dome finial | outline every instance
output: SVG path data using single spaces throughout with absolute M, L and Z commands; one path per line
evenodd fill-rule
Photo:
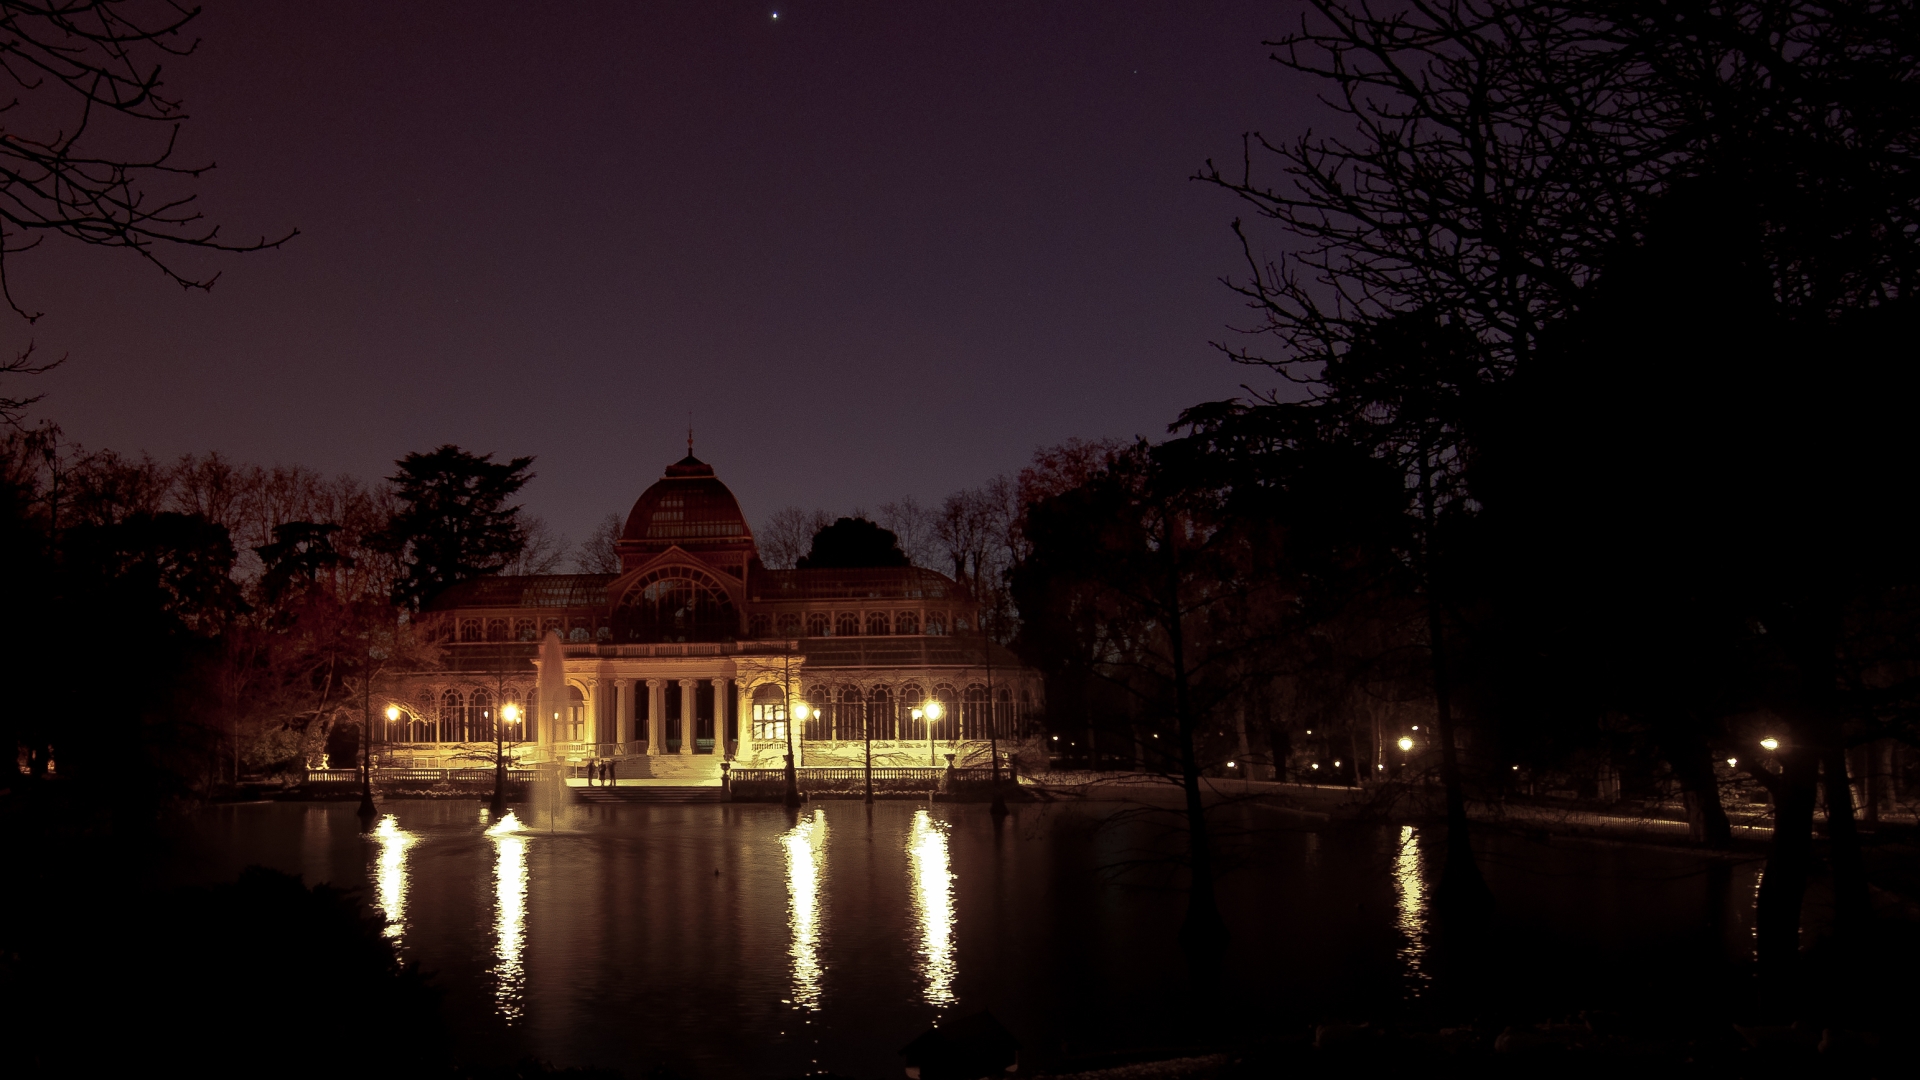
M 693 434 L 692 411 L 688 410 L 689 421 L 687 442 L 688 458 L 693 457 Z

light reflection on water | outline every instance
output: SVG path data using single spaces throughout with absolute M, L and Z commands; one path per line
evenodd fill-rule
M 955 916 L 953 886 L 946 822 L 934 820 L 926 808 L 916 811 L 907 845 L 912 862 L 915 913 L 920 933 L 921 970 L 925 980 L 924 997 L 928 1003 L 937 1006 L 952 1005 L 956 999 L 952 988 L 956 971 L 953 943 Z
M 1396 901 L 1396 925 L 1405 941 L 1396 953 L 1410 981 L 1409 996 L 1418 998 L 1432 979 L 1426 967 L 1428 949 L 1427 932 L 1427 885 L 1423 876 L 1417 834 L 1412 826 L 1401 826 L 1392 872 Z
M 1441 862 L 1426 833 L 1399 825 L 1315 834 L 1254 832 L 1266 819 L 1249 815 L 1238 871 L 1221 879 L 1221 902 L 1246 963 L 1223 972 L 1217 994 L 1168 995 L 1188 970 L 1172 934 L 1184 912 L 1184 893 L 1102 874 L 1134 851 L 1177 857 L 1180 843 L 1109 806 L 1017 806 L 1009 828 L 996 832 L 980 808 L 819 802 L 794 815 L 775 805 L 569 807 L 529 832 L 456 802 L 393 802 L 371 835 L 362 834 L 351 803 L 220 807 L 194 819 L 195 881 L 224 882 L 256 862 L 362 888 L 391 915 L 393 940 L 446 990 L 448 1027 L 469 1059 L 506 1064 L 526 1056 L 644 1075 L 658 1066 L 706 1076 L 790 1076 L 821 1068 L 842 1075 L 899 1075 L 896 1048 L 932 1023 L 990 1006 L 1030 1045 L 1164 1046 L 1211 1023 L 1236 1033 L 1278 1017 L 1364 1015 L 1388 998 L 1446 1005 L 1454 993 L 1438 960 L 1435 877 Z M 1601 862 L 1586 848 L 1531 845 L 1496 833 L 1483 839 L 1504 915 L 1523 927 L 1529 945 L 1511 963 L 1539 998 L 1583 1006 L 1573 989 L 1628 956 L 1652 972 L 1697 930 L 1702 883 L 1687 856 L 1628 851 Z M 1739 865 L 1713 895 L 1728 910 L 1725 943 L 1742 954 L 1756 869 Z
M 510 810 L 501 820 L 485 831 L 496 847 L 495 862 L 494 973 L 496 1006 L 501 1016 L 510 1022 L 523 1018 L 525 990 L 525 920 L 528 885 L 527 840 L 515 815 Z
M 419 838 L 402 829 L 392 814 L 383 817 L 372 835 L 378 846 L 375 870 L 375 880 L 379 906 L 388 921 L 384 934 L 398 945 L 403 935 L 408 874 L 406 859 L 407 851 Z
M 821 891 L 827 831 L 824 809 L 816 807 L 810 817 L 800 818 L 781 838 L 786 854 L 789 904 L 788 919 L 791 937 L 791 1004 L 815 1012 L 820 1008 L 824 966 L 820 963 Z

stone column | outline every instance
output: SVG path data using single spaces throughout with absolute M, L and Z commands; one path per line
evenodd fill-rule
M 649 756 L 656 756 L 664 753 L 665 739 L 664 696 L 663 681 L 658 679 L 646 679 L 645 683 L 649 697 L 649 736 L 647 752 Z
M 735 759 L 752 762 L 754 753 L 751 708 L 745 696 L 745 687 L 736 682 L 732 702 L 739 718 L 738 736 L 735 743 Z
M 681 679 L 679 683 L 681 694 L 681 709 L 682 745 L 680 751 L 680 755 L 692 755 L 694 751 L 695 733 L 697 729 L 696 708 L 695 679 Z
M 586 686 L 586 721 L 585 740 L 589 747 L 589 756 L 596 752 L 592 747 L 600 741 L 600 735 L 604 727 L 601 713 L 604 703 L 603 681 L 596 676 L 588 676 L 583 679 Z
M 727 754 L 726 720 L 729 704 L 726 677 L 711 679 L 714 689 L 715 756 L 719 760 L 726 760 Z
M 620 752 L 624 753 L 628 747 L 635 739 L 635 679 L 616 679 L 615 683 L 618 700 L 618 730 L 617 739 L 622 745 Z

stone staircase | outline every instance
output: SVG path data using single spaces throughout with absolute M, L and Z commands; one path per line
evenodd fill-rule
M 651 804 L 718 803 L 727 801 L 728 796 L 721 786 L 721 759 L 714 755 L 663 755 L 655 757 L 635 755 L 615 758 L 616 785 L 610 788 L 602 785 L 568 785 L 579 802 L 590 804 Z
M 619 785 L 611 788 L 599 786 L 571 788 L 572 792 L 581 803 L 602 805 L 623 804 L 666 804 L 723 803 L 728 801 L 727 793 L 719 786 L 684 786 L 651 784 L 637 785 Z
M 671 780 L 690 785 L 711 785 L 717 787 L 721 779 L 721 758 L 715 755 L 663 755 L 655 757 L 632 755 L 615 759 L 616 778 L 621 779 Z

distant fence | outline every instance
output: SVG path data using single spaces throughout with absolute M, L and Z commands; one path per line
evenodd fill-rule
M 400 782 L 435 784 L 492 783 L 496 770 L 484 768 L 433 769 L 411 768 L 374 768 L 373 781 L 383 784 Z M 310 783 L 334 784 L 343 783 L 356 784 L 360 782 L 359 770 L 354 769 L 326 769 L 322 770 L 306 770 L 306 780 Z M 520 769 L 508 769 L 506 778 L 511 782 L 530 782 L 536 778 L 536 770 Z
M 888 792 L 928 792 L 988 786 L 992 783 L 993 770 L 989 768 L 921 768 L 876 767 L 871 770 L 874 790 Z M 800 767 L 795 769 L 797 790 L 804 792 L 843 792 L 865 790 L 867 771 L 861 767 L 841 767 L 819 768 Z M 785 770 L 781 768 L 739 768 L 730 773 L 730 787 L 738 796 L 775 795 L 785 790 Z M 1003 782 L 1012 779 L 1003 768 Z

